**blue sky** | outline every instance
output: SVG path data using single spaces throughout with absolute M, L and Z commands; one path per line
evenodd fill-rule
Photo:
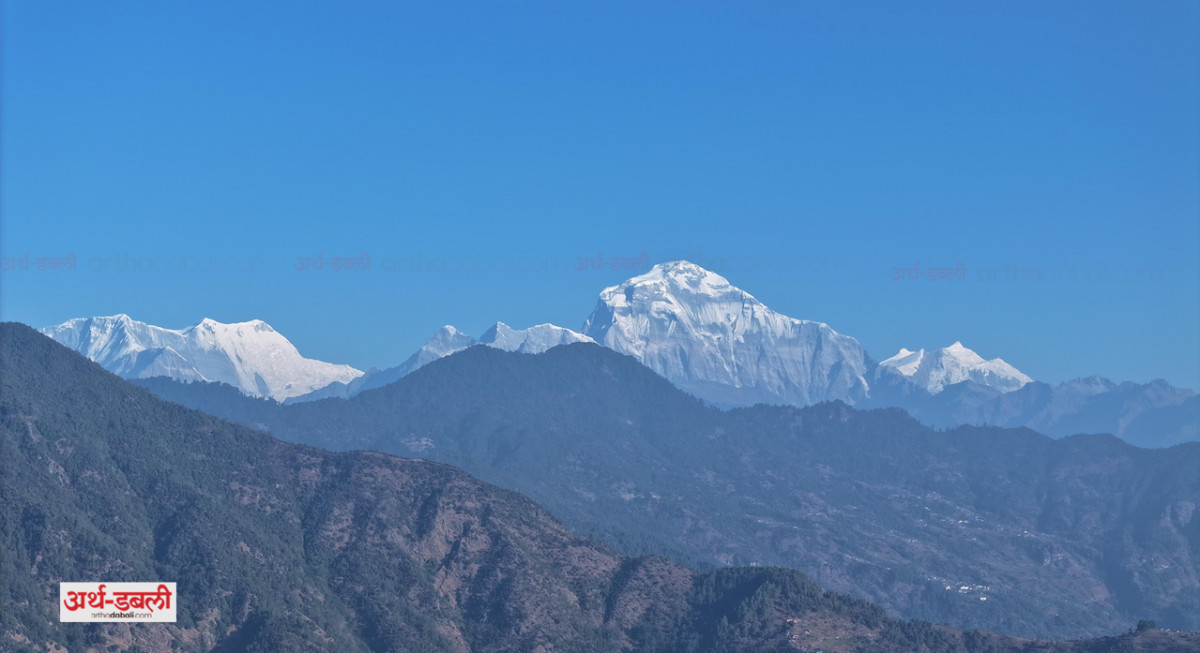
M 574 270 L 577 256 L 648 256 L 652 262 L 686 258 L 709 266 L 784 314 L 821 321 L 858 338 L 877 359 L 904 347 L 940 347 L 959 339 L 987 357 L 1001 356 L 1035 378 L 1052 382 L 1092 374 L 1200 388 L 1199 3 L 1166 0 L 1155 2 L 855 3 L 699 3 L 3 2 L 0 69 L 0 255 L 13 259 L 76 255 L 76 270 L 16 269 L 0 274 L 0 315 L 40 327 L 77 316 L 123 313 L 161 326 L 184 327 L 207 317 L 225 321 L 265 318 L 310 357 L 367 367 L 397 365 L 444 323 L 478 335 L 497 319 L 519 327 L 547 321 L 579 329 L 602 288 L 630 276 L 618 270 Z M 371 271 L 296 271 L 296 258 L 369 254 Z M 958 265 L 968 270 L 963 281 L 890 280 L 893 267 Z

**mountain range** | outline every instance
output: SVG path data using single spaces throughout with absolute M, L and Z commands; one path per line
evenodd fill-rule
M 858 341 L 822 323 L 782 316 L 717 274 L 683 260 L 655 265 L 650 271 L 603 290 L 580 332 L 549 324 L 518 330 L 498 322 L 477 340 L 448 325 L 399 366 L 365 372 L 301 358 L 289 342 L 262 321 L 225 325 L 208 320 L 186 330 L 174 331 L 130 320 L 127 316 L 75 319 L 41 331 L 125 378 L 166 377 L 181 381 L 210 381 L 230 384 L 248 395 L 293 403 L 333 397 L 347 397 L 392 383 L 432 361 L 477 344 L 530 354 L 573 342 L 595 342 L 633 358 L 686 391 L 718 407 L 743 407 L 760 403 L 801 406 L 834 400 L 864 407 L 901 407 L 928 424 L 945 428 L 960 425 L 1026 426 L 1056 437 L 1085 432 L 1114 434 L 1140 446 L 1166 446 L 1199 438 L 1200 402 L 1193 391 L 1174 388 L 1162 380 L 1146 384 L 1118 383 L 1097 377 L 1052 386 L 1037 382 L 1000 358 L 986 359 L 959 342 L 934 351 L 904 349 L 877 364 Z
M 631 558 L 570 532 L 534 503 L 443 465 L 364 452 L 336 453 L 280 442 L 262 434 L 158 399 L 22 325 L 0 323 L 0 492 L 5 506 L 0 515 L 0 649 L 16 652 L 65 650 L 227 652 L 571 651 L 588 652 L 814 651 L 1067 652 L 1200 650 L 1200 634 L 1159 631 L 1146 621 L 1127 634 L 1088 641 L 1041 642 L 891 619 L 876 605 L 823 590 L 798 571 L 764 567 L 695 572 L 657 558 Z M 63 624 L 56 619 L 57 582 L 68 580 L 170 580 L 178 583 L 176 623 Z
M 897 382 L 886 373 L 880 373 L 874 385 L 875 395 L 860 407 L 901 407 L 923 423 L 940 428 L 950 428 L 964 424 L 1030 428 L 1055 438 L 1084 433 L 1109 433 L 1138 446 L 1156 448 L 1200 440 L 1200 400 L 1193 391 L 1173 387 L 1162 379 L 1142 384 L 1130 382 L 1116 383 L 1101 377 L 1092 377 L 1064 382 L 1055 386 L 1035 381 L 1009 392 L 969 381 L 950 385 L 937 395 L 914 390 L 910 384 Z
M 778 565 L 802 570 L 826 587 L 875 601 L 897 615 L 1027 636 L 1075 637 L 1111 634 L 1136 619 L 1150 618 L 1173 628 L 1200 628 L 1200 442 L 1156 450 L 1135 448 L 1109 435 L 1076 436 L 1054 440 L 1024 428 L 969 427 L 941 430 L 925 427 L 900 409 L 859 410 L 837 401 L 802 408 L 761 405 L 731 410 L 716 409 L 683 392 L 636 360 L 592 343 L 575 343 L 532 356 L 475 346 L 435 361 L 392 384 L 351 397 L 286 405 L 246 397 L 227 386 L 146 379 L 137 382 L 164 398 L 270 432 L 283 439 L 335 450 L 366 449 L 453 464 L 480 478 L 532 497 L 571 526 L 633 554 L 658 554 L 700 568 L 740 565 Z
M 949 346 L 927 354 L 924 349 L 913 351 L 903 348 L 895 355 L 881 362 L 878 369 L 900 375 L 931 394 L 938 394 L 949 385 L 968 382 L 992 388 L 1001 393 L 1015 391 L 1033 380 L 1001 359 L 986 360 L 957 341 Z
M 250 396 L 280 400 L 306 394 L 335 382 L 345 383 L 361 376 L 362 372 L 347 365 L 338 365 L 304 358 L 286 338 L 261 320 L 224 324 L 207 318 L 194 326 L 179 330 L 168 329 L 133 320 L 127 314 L 106 317 L 77 318 L 40 331 L 100 364 L 106 369 L 127 379 L 163 376 L 177 380 L 228 383 Z
M 794 319 L 771 310 L 747 292 L 733 286 L 723 277 L 684 260 L 655 266 L 651 271 L 601 292 L 597 305 L 584 324 L 583 332 L 613 350 L 630 356 L 692 394 L 718 405 L 750 405 L 756 403 L 804 405 L 835 399 L 853 403 L 870 394 L 865 376 L 871 365 L 869 357 L 856 339 L 840 334 L 823 323 Z
M 549 324 L 544 324 L 520 330 L 512 328 L 502 322 L 497 322 L 477 340 L 449 325 L 444 326 L 417 351 L 399 366 L 381 370 L 373 369 L 348 383 L 336 382 L 306 394 L 288 399 L 286 403 L 291 403 L 336 397 L 346 398 L 367 390 L 385 386 L 435 360 L 478 344 L 515 352 L 534 354 L 543 352 L 552 347 L 573 342 L 592 342 L 591 338 L 564 328 Z

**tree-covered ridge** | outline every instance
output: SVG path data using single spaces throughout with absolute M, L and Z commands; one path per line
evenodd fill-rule
M 3 544 L 0 562 L 0 650 L 251 651 L 475 651 L 502 650 L 622 651 L 811 650 L 810 644 L 829 641 L 824 650 L 1019 650 L 1012 639 L 890 620 L 875 605 L 824 591 L 799 572 L 770 568 L 742 568 L 699 574 L 657 558 L 630 558 L 570 532 L 526 498 L 482 483 L 451 467 L 371 453 L 333 453 L 277 441 L 267 436 L 155 398 L 21 325 L 0 324 L 0 538 Z M 60 624 L 57 620 L 57 583 L 64 580 L 152 580 L 177 580 L 179 619 L 175 624 Z M 1163 635 L 1156 631 L 1127 639 L 1135 646 Z M 1176 634 L 1175 644 L 1194 646 L 1197 640 Z
M 775 565 L 804 570 L 825 587 L 853 593 L 907 617 L 1030 636 L 1077 637 L 1112 634 L 1145 617 L 1172 628 L 1200 629 L 1200 443 L 1147 451 L 1106 436 L 1077 436 L 1055 441 L 1028 430 L 965 427 L 944 431 L 924 427 L 897 409 L 858 411 L 834 402 L 803 409 L 762 406 L 725 412 L 707 407 L 632 360 L 596 346 L 580 343 L 529 356 L 475 347 L 440 360 L 391 385 L 355 397 L 288 406 L 247 399 L 219 387 L 145 382 L 163 396 L 260 428 L 286 439 L 333 449 L 369 449 L 444 462 L 535 499 L 575 529 L 595 535 L 626 552 L 663 554 L 692 566 Z

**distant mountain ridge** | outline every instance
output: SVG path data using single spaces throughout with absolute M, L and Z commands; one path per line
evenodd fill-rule
M 227 332 L 254 333 L 266 325 L 258 321 L 225 326 L 207 320 L 194 328 L 177 332 L 117 318 L 79 319 L 41 330 L 126 378 L 164 376 L 182 381 L 226 382 L 247 394 L 292 403 L 337 397 L 346 398 L 393 383 L 434 360 L 478 344 L 532 355 L 572 342 L 595 342 L 636 359 L 682 389 L 714 405 L 729 408 L 760 403 L 801 406 L 834 400 L 864 407 L 901 407 L 928 424 L 949 427 L 963 424 L 1029 427 L 1057 437 L 1083 432 L 1110 432 L 1142 446 L 1162 446 L 1199 439 L 1200 412 L 1193 392 L 1173 388 L 1163 382 L 1144 384 L 1115 383 L 1098 377 L 1051 386 L 1037 382 L 999 357 L 987 360 L 960 342 L 935 350 L 903 350 L 877 364 L 858 341 L 823 323 L 783 316 L 717 274 L 686 261 L 672 261 L 603 290 L 580 332 L 547 323 L 519 330 L 498 321 L 477 340 L 451 326 L 444 327 L 399 366 L 362 373 L 352 368 L 302 359 L 281 335 L 268 348 L 247 337 L 225 339 L 237 343 L 238 352 L 211 351 L 178 342 L 194 330 L 218 325 Z M 105 330 L 130 334 L 104 339 Z
M 1013 392 L 1033 380 L 1029 377 L 999 358 L 986 360 L 973 351 L 963 346 L 961 342 L 956 342 L 949 346 L 929 353 L 922 349 L 913 351 L 903 348 L 895 355 L 879 363 L 879 367 L 903 376 L 931 394 L 938 394 L 948 385 L 968 381 L 993 388 L 1000 392 Z
M 590 337 L 565 328 L 549 324 L 542 324 L 520 330 L 512 328 L 502 322 L 498 322 L 480 337 L 479 343 L 501 350 L 529 354 L 539 354 L 557 346 L 580 342 L 594 342 Z
M 1083 433 L 1110 433 L 1138 446 L 1163 447 L 1200 440 L 1200 399 L 1193 391 L 1176 388 L 1161 380 L 1141 384 L 1130 382 L 1118 383 L 1099 377 L 1071 380 L 1055 386 L 1035 381 L 1006 393 L 969 381 L 949 385 L 937 394 L 924 393 L 913 386 L 883 375 L 874 383 L 875 395 L 863 406 L 870 407 L 900 406 L 922 422 L 936 427 L 949 428 L 963 424 L 1029 428 L 1053 437 L 1063 437 Z
M 73 319 L 58 325 L 41 329 L 42 333 L 80 353 L 112 372 L 127 379 L 163 376 L 182 381 L 222 382 L 234 386 L 247 395 L 281 400 L 310 392 L 334 382 L 346 383 L 362 375 L 361 371 L 347 365 L 339 365 L 304 358 L 287 339 L 262 320 L 225 324 L 207 318 L 194 326 L 179 330 L 168 329 L 133 320 L 127 314 L 112 316 Z
M 609 348 L 632 357 L 689 392 L 718 405 L 747 405 L 759 402 L 804 405 L 836 399 L 854 403 L 870 395 L 866 376 L 873 363 L 857 340 L 837 332 L 824 323 L 794 319 L 771 310 L 753 296 L 729 283 L 724 277 L 684 260 L 656 265 L 649 272 L 603 290 L 595 307 L 581 331 Z
M 1041 642 L 891 619 L 876 605 L 824 590 L 796 570 L 762 567 L 698 573 L 657 558 L 632 558 L 572 533 L 527 498 L 488 485 L 445 465 L 364 452 L 336 453 L 289 444 L 159 399 L 123 381 L 23 325 L 0 323 L 0 494 L 6 498 L 0 549 L 0 649 L 17 653 L 54 650 L 213 652 L 450 653 L 518 651 L 568 651 L 582 653 L 746 653 L 818 650 L 872 653 L 1095 653 L 1199 650 L 1200 634 L 1154 630 L 1080 642 Z M 57 582 L 64 578 L 112 581 L 168 579 L 178 582 L 177 623 L 77 625 L 57 622 Z M 276 403 L 251 399 L 226 386 L 241 400 L 285 410 Z
M 382 370 L 372 370 L 349 383 L 335 383 L 307 394 L 290 398 L 287 403 L 295 403 L 335 397 L 348 398 L 366 390 L 385 386 L 438 359 L 476 345 L 483 345 L 507 351 L 532 354 L 542 353 L 553 347 L 574 342 L 593 342 L 591 338 L 567 329 L 550 324 L 542 324 L 524 329 L 514 329 L 502 322 L 497 322 L 477 340 L 449 325 L 444 326 L 407 360 L 399 366 Z
M 587 342 L 528 356 L 477 346 L 442 358 L 393 384 L 341 401 L 316 401 L 287 406 L 242 397 L 230 388 L 147 379 L 139 382 L 163 397 L 300 442 L 333 449 L 369 449 L 441 461 L 536 499 L 575 528 L 601 536 L 629 552 L 668 554 L 678 560 L 701 565 L 780 565 L 805 570 L 823 585 L 876 601 L 905 616 L 1022 634 L 1067 637 L 1112 633 L 1134 618 L 1152 618 L 1169 627 L 1200 628 L 1200 512 L 1200 444 L 1190 443 L 1167 450 L 1140 450 L 1110 436 L 1080 436 L 1054 440 L 1025 429 L 961 427 L 947 431 L 925 427 L 900 409 L 859 411 L 837 401 L 804 408 L 764 406 L 721 411 L 705 404 L 631 358 Z M 936 397 L 959 391 L 966 383 L 952 385 Z

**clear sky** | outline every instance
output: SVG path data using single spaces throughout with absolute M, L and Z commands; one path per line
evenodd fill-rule
M 166 2 L 0 2 L 0 253 L 9 261 L 76 255 L 76 270 L 13 269 L 0 273 L 1 317 L 43 327 L 72 317 L 123 313 L 165 327 L 262 318 L 290 338 L 306 356 L 367 367 L 397 365 L 444 323 L 477 335 L 498 319 L 518 328 L 549 321 L 578 330 L 602 289 L 631 275 L 625 270 L 574 270 L 578 256 L 648 256 L 652 262 L 686 258 L 712 268 L 782 313 L 820 321 L 859 339 L 877 360 L 900 349 L 964 344 L 1049 382 L 1093 374 L 1143 382 L 1156 378 L 1200 390 L 1200 142 L 1200 2 L 1187 1 L 942 3 L 782 2 Z M 297 256 L 356 256 L 370 255 L 370 271 L 297 270 Z M 891 280 L 893 268 L 959 265 L 966 280 Z

